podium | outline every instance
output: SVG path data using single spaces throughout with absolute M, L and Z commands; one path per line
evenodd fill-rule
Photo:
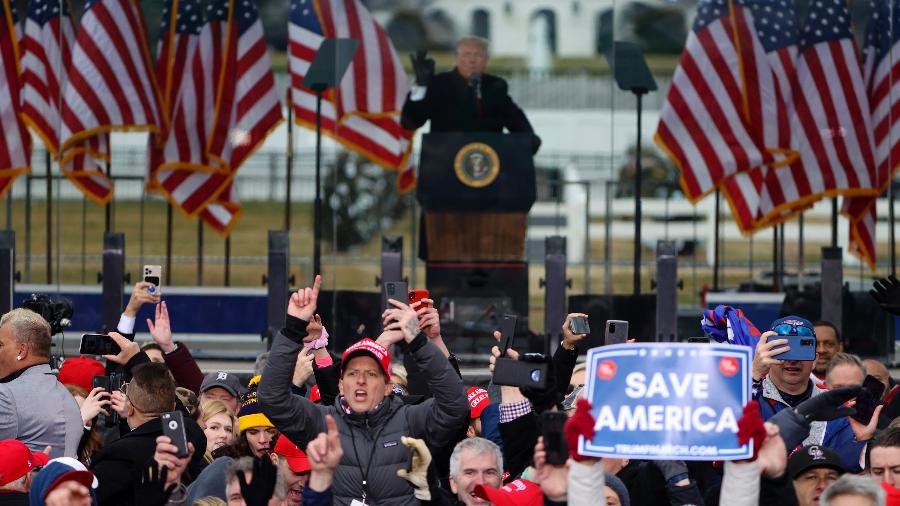
M 531 136 L 526 134 L 474 133 L 461 132 L 457 133 L 431 133 L 423 135 L 417 198 L 424 211 L 425 231 L 429 261 L 524 261 L 525 235 L 528 213 L 536 198 L 534 165 L 531 153 Z
M 528 213 L 536 200 L 535 175 L 530 134 L 509 134 L 482 132 L 456 132 L 452 133 L 430 133 L 423 136 L 416 197 L 423 210 L 424 230 L 420 240 L 427 241 L 426 285 L 442 315 L 442 333 L 451 339 L 470 338 L 467 347 L 465 340 L 454 344 L 455 352 L 479 354 L 489 350 L 492 343 L 491 332 L 498 328 L 503 314 L 512 313 L 519 315 L 518 335 L 527 332 L 528 298 L 528 266 L 525 260 L 525 244 Z M 524 342 L 516 347 L 527 351 Z

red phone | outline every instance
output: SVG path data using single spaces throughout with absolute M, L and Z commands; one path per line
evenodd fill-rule
M 419 289 L 417 290 L 409 290 L 408 297 L 409 304 L 411 305 L 421 300 L 430 298 L 430 295 L 428 289 Z M 430 302 L 426 307 L 431 307 Z

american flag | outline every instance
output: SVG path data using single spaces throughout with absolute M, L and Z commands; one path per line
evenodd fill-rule
M 770 158 L 759 139 L 754 137 L 748 127 L 744 114 L 744 100 L 739 65 L 739 54 L 728 0 L 702 0 L 697 9 L 697 15 L 661 112 L 655 140 L 676 164 L 681 172 L 681 185 L 687 198 L 693 202 L 712 191 L 730 176 L 759 167 Z
M 3 23 L 0 27 L 0 126 L 4 142 L 0 143 L 0 196 L 4 195 L 9 189 L 17 176 L 30 171 L 31 137 L 20 116 L 19 86 L 20 67 L 18 42 L 19 38 L 16 13 L 8 0 L 1 0 L 0 5 L 0 19 Z
M 143 16 L 136 0 L 88 0 L 72 50 L 67 79 L 63 86 L 62 97 L 62 150 L 61 171 L 91 199 L 102 204 L 112 199 L 113 184 L 101 166 L 101 161 L 109 160 L 109 132 L 116 130 L 140 130 L 157 131 L 165 122 L 161 114 L 159 93 L 152 73 Z
M 250 0 L 217 0 L 208 4 L 206 16 L 177 97 L 171 127 L 166 140 L 163 162 L 157 172 L 157 179 L 167 197 L 186 217 L 198 216 L 226 237 L 240 215 L 240 205 L 232 183 L 237 171 L 249 155 L 261 145 L 265 138 L 283 119 L 257 10 Z M 189 31 L 193 34 L 198 33 L 198 26 L 190 26 Z
M 296 124 L 315 129 L 316 93 L 302 86 L 303 79 L 320 45 L 325 38 L 353 38 L 360 41 L 360 47 L 338 87 L 322 96 L 322 133 L 331 137 L 348 148 L 365 156 L 377 164 L 399 173 L 398 186 L 402 191 L 411 188 L 415 181 L 410 160 L 413 132 L 403 129 L 399 123 L 399 113 L 409 88 L 409 80 L 386 33 L 358 0 L 291 0 L 289 30 L 289 60 L 292 99 Z
M 746 233 L 751 233 L 761 228 L 787 219 L 808 206 L 802 204 L 760 209 L 763 188 L 772 170 L 795 161 L 800 154 L 791 149 L 790 119 L 792 115 L 793 91 L 795 84 L 795 67 L 800 33 L 791 0 L 741 0 L 733 4 L 741 56 L 741 60 L 748 106 L 749 125 L 757 137 L 762 139 L 769 152 L 776 155 L 773 162 L 752 170 L 738 173 L 725 179 L 722 188 L 739 228 Z
M 157 56 L 154 73 L 162 94 L 162 108 L 165 112 L 165 117 L 174 121 L 177 98 L 181 89 L 182 81 L 187 74 L 189 63 L 193 56 L 198 42 L 200 30 L 203 25 L 204 17 L 200 0 L 166 0 L 163 8 L 160 32 L 161 36 L 157 46 Z M 148 142 L 148 167 L 147 188 L 151 191 L 160 191 L 156 177 L 156 170 L 164 161 L 164 148 L 171 122 L 169 120 L 158 134 L 150 134 Z
M 69 1 L 49 0 L 29 0 L 24 36 L 22 43 L 22 105 L 23 117 L 32 129 L 43 141 L 48 151 L 58 158 L 60 144 L 59 140 L 60 118 L 59 109 L 62 89 L 66 80 L 66 67 L 70 60 L 72 47 L 75 36 L 75 28 L 70 13 Z
M 900 164 L 900 116 L 897 111 L 900 96 L 894 88 L 900 74 L 900 61 L 894 61 L 900 49 L 900 33 L 893 31 L 900 28 L 900 1 L 872 0 L 870 4 L 871 12 L 866 31 L 864 52 L 863 73 L 868 97 L 870 102 L 875 148 L 875 161 L 879 193 L 886 191 Z M 849 251 L 867 263 L 873 271 L 876 266 L 875 241 L 875 226 L 877 222 L 876 197 L 845 198 L 842 210 L 851 218 Z

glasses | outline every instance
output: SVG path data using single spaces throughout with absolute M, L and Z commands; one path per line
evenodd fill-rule
M 798 336 L 813 337 L 815 336 L 814 330 L 804 325 L 796 325 L 785 323 L 774 327 L 773 330 L 777 335 L 781 336 L 794 335 Z

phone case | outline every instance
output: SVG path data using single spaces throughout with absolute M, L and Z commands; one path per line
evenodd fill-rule
M 792 335 L 784 336 L 779 335 L 770 337 L 769 340 L 780 339 L 787 339 L 790 350 L 772 357 L 778 360 L 786 360 L 809 361 L 815 360 L 816 356 L 816 338 L 807 336 L 796 336 Z M 777 346 L 772 349 L 775 350 L 783 348 L 785 346 Z
M 606 325 L 606 329 L 604 343 L 606 345 L 625 343 L 628 337 L 628 331 L 629 325 L 627 321 L 617 320 L 607 320 Z M 610 327 L 611 323 L 614 327 L 613 332 L 610 332 Z
M 496 362 L 493 377 L 493 384 L 512 386 L 525 387 L 531 387 L 541 389 L 546 388 L 547 377 L 549 369 L 547 363 L 541 363 L 527 362 L 505 358 L 499 358 Z
M 169 437 L 174 445 L 178 448 L 177 457 L 184 457 L 189 454 L 187 444 L 186 434 L 184 424 L 183 416 L 180 410 L 168 413 L 164 413 L 161 418 L 163 434 Z

